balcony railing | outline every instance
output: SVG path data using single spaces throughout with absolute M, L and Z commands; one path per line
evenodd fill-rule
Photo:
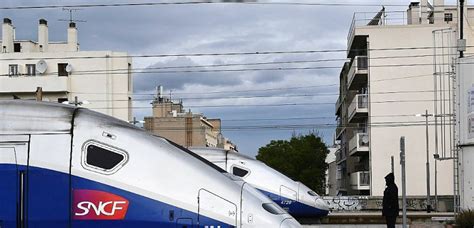
M 349 67 L 348 78 L 348 83 L 347 87 L 351 90 L 352 90 L 356 89 L 357 85 L 362 84 L 366 84 L 367 82 L 368 63 L 368 59 L 367 56 L 356 56 L 353 61 L 350 68 Z
M 337 182 L 337 188 L 340 192 L 341 190 L 344 191 L 346 190 L 346 183 L 345 179 L 338 179 Z
M 361 155 L 361 153 L 360 152 L 364 153 L 369 151 L 369 137 L 368 133 L 357 133 L 350 139 L 349 143 L 350 155 L 353 156 Z
M 343 124 L 342 118 L 338 118 L 337 120 L 336 135 L 336 139 L 340 139 L 340 135 L 341 137 L 343 130 L 344 132 L 345 126 Z
M 349 122 L 351 122 L 354 117 L 357 116 L 366 116 L 368 113 L 368 95 L 366 94 L 357 94 L 354 98 L 349 106 L 348 110 L 349 114 Z
M 406 11 L 388 11 L 382 10 L 378 12 L 354 12 L 352 20 L 350 27 L 347 38 L 347 48 L 351 48 L 352 43 L 356 34 L 356 28 L 363 26 L 374 26 L 397 25 L 404 25 L 408 24 L 407 16 L 406 15 Z
M 368 171 L 361 171 L 357 172 L 351 173 L 351 185 L 352 189 L 357 190 L 369 190 L 370 188 L 370 172 Z
M 341 95 L 339 95 L 338 99 L 335 105 L 335 112 L 337 116 L 339 114 L 342 102 Z
M 11 76 L 7 77 L 0 77 L 0 93 L 19 93 L 23 92 L 28 93 L 35 91 L 37 86 L 41 86 L 44 92 L 65 92 L 69 91 L 69 77 L 45 76 Z

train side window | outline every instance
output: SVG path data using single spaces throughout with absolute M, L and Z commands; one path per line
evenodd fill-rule
M 128 155 L 125 151 L 109 146 L 93 141 L 89 141 L 84 145 L 83 154 L 83 159 L 82 157 L 84 167 L 93 171 L 97 171 L 106 174 L 111 174 L 115 172 L 119 169 L 125 164 L 128 159 Z
M 232 169 L 232 173 L 237 176 L 242 177 L 246 176 L 249 172 L 248 170 L 243 169 L 236 166 L 235 165 Z

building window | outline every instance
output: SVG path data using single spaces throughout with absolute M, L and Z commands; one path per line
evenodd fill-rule
M 19 43 L 14 43 L 14 52 L 21 52 L 21 44 Z
M 36 65 L 34 64 L 26 64 L 27 74 L 29 76 L 35 76 L 36 74 Z
M 58 103 L 61 103 L 68 102 L 68 98 L 58 98 Z
M 9 76 L 18 76 L 18 65 L 16 64 L 13 64 L 9 65 Z
M 68 76 L 68 71 L 67 73 L 66 68 L 68 64 L 66 63 L 58 63 L 58 76 Z
M 449 22 L 453 21 L 453 14 L 451 13 L 445 13 L 444 16 L 444 20 L 445 22 Z

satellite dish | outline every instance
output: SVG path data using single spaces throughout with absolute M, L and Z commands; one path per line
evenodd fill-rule
M 65 69 L 67 71 L 65 72 L 71 73 L 73 69 L 72 65 L 70 64 L 68 64 Z
M 45 73 L 47 68 L 47 63 L 43 60 L 39 60 L 36 64 L 36 70 L 41 74 Z
M 368 135 L 366 135 L 362 136 L 362 139 L 361 139 L 364 144 L 368 144 L 369 143 L 369 139 Z

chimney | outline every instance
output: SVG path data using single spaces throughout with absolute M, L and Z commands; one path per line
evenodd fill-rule
M 420 24 L 419 16 L 420 12 L 420 6 L 419 2 L 411 2 L 407 11 L 407 24 L 411 25 L 412 24 Z
M 48 46 L 49 38 L 47 22 L 45 19 L 41 19 L 39 20 L 38 33 L 38 43 L 40 46 L 40 50 L 41 52 L 45 52 L 48 51 Z
M 433 4 L 434 6 L 434 24 L 444 24 L 444 13 L 445 9 L 444 4 L 445 3 L 444 0 L 434 0 Z
M 74 22 L 70 22 L 69 25 L 69 27 L 67 31 L 67 40 L 68 46 L 70 51 L 78 51 L 78 38 L 76 25 Z
M 420 0 L 420 24 L 429 24 L 428 15 L 428 0 Z
M 14 51 L 14 33 L 14 29 L 12 23 L 12 21 L 8 18 L 4 18 L 2 28 L 2 47 L 1 52 L 4 53 L 10 53 Z

